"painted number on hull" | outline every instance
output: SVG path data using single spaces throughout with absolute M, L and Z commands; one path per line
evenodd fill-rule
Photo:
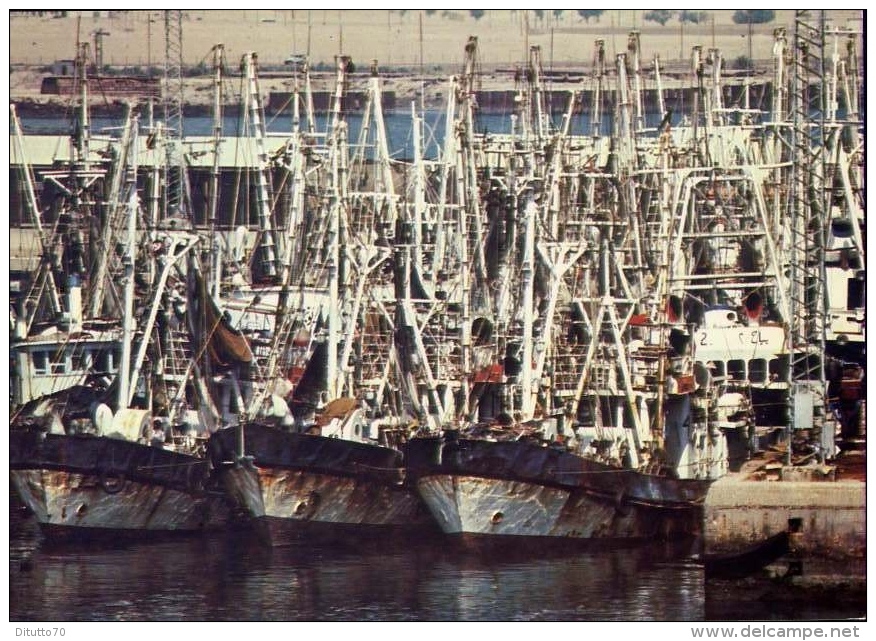
M 759 329 L 752 330 L 740 331 L 738 334 L 739 344 L 742 345 L 748 344 L 757 345 L 764 345 L 769 344 L 769 340 L 763 337 Z M 701 332 L 701 336 L 698 344 L 705 347 L 709 347 L 715 344 L 710 338 L 709 332 Z

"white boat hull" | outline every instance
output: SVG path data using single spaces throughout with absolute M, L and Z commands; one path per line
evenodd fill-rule
M 437 474 L 420 477 L 417 483 L 419 493 L 443 532 L 450 535 L 504 537 L 551 537 L 587 539 L 641 539 L 672 534 L 682 523 L 675 518 L 667 519 L 652 507 L 630 502 L 619 495 L 616 501 L 594 496 L 581 489 L 569 489 L 522 481 L 461 475 Z M 681 527 L 677 532 L 687 531 L 687 527 Z
M 221 494 L 206 492 L 195 494 L 156 484 L 143 483 L 121 477 L 103 478 L 97 475 L 40 469 L 19 469 L 11 471 L 11 480 L 21 499 L 33 512 L 41 526 L 48 530 L 79 530 L 83 532 L 100 530 L 157 532 L 162 531 L 198 531 L 222 526 L 228 519 L 227 504 Z
M 260 468 L 245 463 L 224 469 L 222 473 L 223 484 L 229 497 L 248 517 L 266 523 L 273 543 L 280 544 L 289 539 L 310 534 L 324 534 L 365 533 L 375 529 L 397 531 L 414 530 L 430 524 L 429 516 L 416 494 L 406 488 L 360 478 L 339 476 L 303 470 Z

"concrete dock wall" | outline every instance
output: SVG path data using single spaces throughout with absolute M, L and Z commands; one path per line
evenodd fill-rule
M 830 558 L 864 558 L 866 550 L 866 484 L 858 481 L 762 481 L 740 480 L 730 475 L 714 483 L 710 489 L 704 505 L 704 552 L 708 554 L 738 551 L 787 529 L 789 519 L 796 518 L 801 520 L 800 536 L 795 538 L 798 551 L 807 556 Z

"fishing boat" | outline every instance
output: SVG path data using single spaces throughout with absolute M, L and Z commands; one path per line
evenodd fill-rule
M 267 194 L 262 199 L 263 240 L 274 226 L 274 217 L 292 221 L 279 236 L 279 253 L 263 245 L 260 256 L 279 257 L 271 268 L 276 284 L 233 288 L 231 294 L 218 302 L 253 349 L 253 362 L 246 368 L 226 371 L 237 417 L 223 412 L 225 426 L 210 438 L 211 459 L 232 502 L 278 546 L 305 537 L 383 536 L 427 531 L 433 525 L 417 494 L 403 483 L 402 455 L 399 449 L 406 421 L 389 411 L 392 362 L 392 314 L 384 306 L 392 289 L 388 230 L 395 230 L 395 202 L 375 66 L 358 149 L 364 149 L 372 121 L 375 133 L 374 191 L 349 188 L 367 181 L 362 153 L 349 162 L 342 102 L 346 89 L 349 58 L 338 57 L 338 77 L 326 148 L 306 148 L 301 131 L 292 131 L 291 157 L 286 167 L 294 192 L 289 198 L 293 211 L 282 217 L 269 210 Z M 324 185 L 325 199 L 305 203 L 302 197 L 307 180 Z M 262 119 L 257 89 L 250 90 L 252 122 Z M 251 53 L 243 61 L 251 88 L 258 80 Z M 304 260 L 291 249 L 294 242 L 310 257 Z M 324 162 L 306 167 L 306 158 L 325 158 Z M 303 243 L 302 233 L 320 244 L 309 247 Z M 312 222 L 309 231 L 299 224 L 306 219 Z M 256 128 L 253 135 L 258 139 L 264 134 Z M 297 90 L 293 112 L 298 113 Z
M 702 502 L 711 482 L 728 471 L 725 430 L 747 426 L 745 398 L 732 397 L 738 404 L 718 403 L 727 391 L 696 358 L 690 326 L 667 311 L 671 278 L 681 268 L 664 255 L 656 274 L 646 265 L 646 237 L 634 208 L 639 199 L 635 177 L 641 170 L 627 94 L 626 61 L 618 56 L 618 124 L 610 146 L 604 138 L 591 142 L 592 161 L 584 165 L 569 162 L 568 121 L 552 132 L 538 119 L 529 127 L 527 107 L 540 93 L 536 86 L 521 94 L 520 132 L 512 144 L 520 158 L 502 172 L 490 171 L 491 188 L 500 203 L 483 227 L 503 225 L 511 240 L 499 260 L 498 283 L 487 282 L 488 291 L 499 291 L 507 299 L 503 304 L 481 291 L 470 297 L 471 315 L 481 320 L 473 341 L 478 349 L 493 350 L 486 370 L 468 373 L 473 385 L 466 411 L 443 423 L 441 432 L 410 439 L 405 448 L 406 479 L 415 486 L 444 532 L 467 540 L 571 539 L 609 541 L 695 536 L 701 529 Z M 527 77 L 537 81 L 537 56 L 532 56 Z M 485 252 L 484 237 L 474 237 L 475 252 Z M 549 147 L 553 163 L 539 163 Z
M 212 481 L 209 461 L 203 456 L 208 429 L 215 424 L 215 411 L 199 377 L 192 353 L 185 297 L 187 270 L 201 239 L 191 232 L 154 226 L 146 232 L 137 228 L 141 213 L 137 189 L 138 119 L 130 108 L 115 163 L 109 167 L 96 163 L 88 148 L 96 143 L 88 132 L 87 97 L 83 94 L 79 133 L 72 138 L 70 165 L 44 176 L 63 196 L 60 212 L 65 224 L 46 231 L 24 153 L 20 125 L 12 112 L 30 211 L 43 249 L 30 291 L 14 321 L 14 336 L 11 342 L 13 409 L 10 425 L 10 475 L 13 486 L 48 536 L 89 538 L 99 534 L 142 536 L 172 532 L 195 532 L 224 525 L 230 513 L 225 498 Z M 109 187 L 104 227 L 89 235 L 89 224 L 104 185 Z M 84 75 L 85 50 L 78 59 Z

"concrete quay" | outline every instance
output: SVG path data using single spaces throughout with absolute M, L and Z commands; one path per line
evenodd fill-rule
M 753 480 L 741 473 L 729 475 L 715 482 L 708 492 L 704 505 L 703 545 L 705 554 L 725 554 L 743 550 L 788 529 L 790 519 L 799 519 L 799 533 L 792 536 L 792 548 L 803 558 L 830 560 L 864 559 L 866 552 L 866 483 L 861 480 L 787 480 L 787 475 L 796 479 L 800 474 L 784 474 L 782 480 Z

